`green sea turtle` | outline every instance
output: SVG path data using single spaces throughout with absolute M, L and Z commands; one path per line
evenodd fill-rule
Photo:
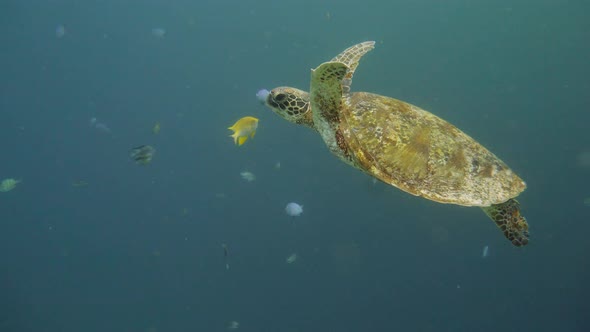
M 480 207 L 497 225 L 512 244 L 519 247 L 528 244 L 528 223 L 520 213 L 520 205 L 514 198 L 527 188 L 525 182 L 510 169 L 506 164 L 476 141 L 446 121 L 418 107 L 396 99 L 365 92 L 350 92 L 353 74 L 361 57 L 374 48 L 374 41 L 369 41 L 352 46 L 331 60 L 312 70 L 310 93 L 290 87 L 279 87 L 272 90 L 266 98 L 266 104 L 276 113 L 290 122 L 304 125 L 319 132 L 330 151 L 346 163 L 384 182 L 416 196 L 420 196 L 437 202 Z

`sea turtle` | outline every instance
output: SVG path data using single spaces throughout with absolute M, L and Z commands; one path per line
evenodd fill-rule
M 277 87 L 267 95 L 266 104 L 277 114 L 291 122 L 307 126 L 319 132 L 330 151 L 346 163 L 384 182 L 411 194 L 442 203 L 481 207 L 502 231 L 507 239 L 515 246 L 519 247 L 528 244 L 528 223 L 520 213 L 520 206 L 515 197 L 527 188 L 525 182 L 510 169 L 506 164 L 476 141 L 446 121 L 418 107 L 402 101 L 366 92 L 350 92 L 352 77 L 361 57 L 374 48 L 374 41 L 369 41 L 352 46 L 331 60 L 312 70 L 310 93 L 290 87 Z

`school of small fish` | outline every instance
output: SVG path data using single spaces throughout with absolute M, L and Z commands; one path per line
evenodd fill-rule
M 240 118 L 232 125 L 228 129 L 232 131 L 231 137 L 235 145 L 240 146 L 244 145 L 247 141 L 253 139 L 257 131 L 259 123 L 259 119 L 252 116 L 245 116 Z M 129 157 L 136 163 L 140 165 L 147 165 L 151 163 L 156 151 L 154 147 L 150 145 L 140 145 L 132 148 L 129 152 Z M 301 217 L 304 211 L 302 205 L 296 202 L 288 202 L 284 209 L 287 216 L 292 217 Z M 104 134 L 112 134 L 110 127 L 96 117 L 92 117 L 89 122 L 91 127 Z M 0 182 L 0 192 L 8 192 L 13 190 L 22 181 L 12 178 L 6 178 Z M 250 183 L 256 181 L 256 175 L 248 170 L 245 170 L 240 173 L 241 178 L 245 181 Z M 229 254 L 228 245 L 222 243 L 225 270 L 230 270 L 229 259 Z M 256 97 L 259 102 L 264 104 L 270 92 L 265 89 L 261 89 L 256 93 Z M 163 38 L 166 34 L 166 30 L 162 28 L 154 28 L 150 31 L 155 38 Z M 294 264 L 298 259 L 298 253 L 293 253 L 285 258 L 286 264 Z M 55 33 L 57 38 L 61 38 L 65 36 L 66 30 L 63 25 L 58 25 Z M 161 130 L 161 126 L 160 122 L 154 122 L 150 132 L 155 135 L 159 135 Z M 240 323 L 234 320 L 228 322 L 226 326 L 228 330 L 235 330 L 240 327 Z M 84 187 L 88 186 L 88 182 L 81 180 L 76 180 L 71 182 L 71 187 Z M 489 246 L 483 246 L 481 257 L 485 259 L 489 254 Z M 278 171 L 281 167 L 281 161 L 275 161 L 274 168 Z M 590 206 L 590 198 L 586 198 L 583 203 L 587 206 Z M 223 194 L 217 194 L 218 199 L 226 196 Z M 185 207 L 184 216 L 188 211 Z M 376 179 L 373 179 L 373 183 L 376 183 Z M 461 288 L 458 284 L 456 288 Z

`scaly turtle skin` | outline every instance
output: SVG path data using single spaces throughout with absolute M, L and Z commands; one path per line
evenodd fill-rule
M 382 181 L 414 195 L 442 203 L 481 207 L 503 232 L 513 245 L 520 247 L 528 244 L 528 223 L 520 213 L 519 203 L 514 199 L 526 188 L 526 184 L 501 160 L 473 139 L 446 121 L 418 107 L 396 99 L 365 92 L 350 92 L 352 77 L 361 57 L 374 48 L 374 41 L 354 45 L 331 60 L 312 70 L 310 93 L 289 87 L 279 87 L 272 90 L 267 98 L 266 103 L 273 111 L 289 121 L 307 126 L 319 132 L 331 152 L 345 162 Z

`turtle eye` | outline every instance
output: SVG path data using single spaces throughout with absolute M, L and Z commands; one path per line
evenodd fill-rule
M 281 93 L 282 94 L 278 94 L 275 96 L 275 100 L 279 102 L 283 101 L 286 97 L 286 95 Z

